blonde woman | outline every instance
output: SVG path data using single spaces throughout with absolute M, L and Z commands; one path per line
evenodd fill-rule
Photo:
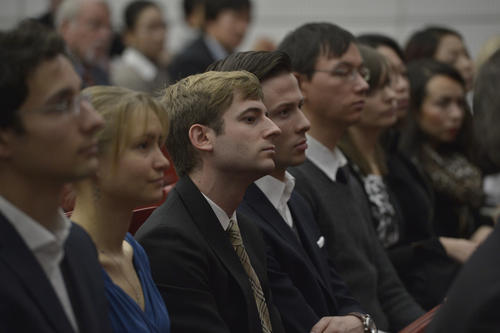
M 163 301 L 152 279 L 147 257 L 143 249 L 128 232 L 133 210 L 137 207 L 157 202 L 162 199 L 164 185 L 163 172 L 170 165 L 161 151 L 168 129 L 168 122 L 166 112 L 161 105 L 148 95 L 117 87 L 94 86 L 83 91 L 89 98 L 94 107 L 105 118 L 106 124 L 98 135 L 99 159 L 99 167 L 95 175 L 74 185 L 76 193 L 76 205 L 71 218 L 87 231 L 95 243 L 99 253 L 99 261 L 102 266 L 112 325 L 115 332 L 169 332 L 169 318 Z

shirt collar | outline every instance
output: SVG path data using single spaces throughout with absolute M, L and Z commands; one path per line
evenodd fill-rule
M 221 225 L 224 230 L 227 230 L 229 223 L 231 219 L 234 219 L 235 223 L 237 221 L 236 216 L 236 211 L 234 211 L 231 217 L 228 216 L 225 211 L 221 208 L 207 196 L 206 195 L 202 193 L 202 194 L 205 198 L 211 207 L 213 211 L 218 219 Z
M 268 175 L 261 178 L 255 181 L 256 186 L 262 191 L 274 207 L 277 209 L 282 205 L 286 204 L 290 198 L 290 197 L 295 185 L 295 178 L 289 173 L 285 171 L 285 179 L 286 180 L 282 181 L 272 176 Z
M 204 39 L 205 43 L 207 47 L 212 55 L 214 57 L 215 61 L 223 59 L 229 55 L 229 54 L 221 44 L 215 39 L 205 34 Z
M 133 48 L 129 47 L 125 49 L 125 50 L 122 56 L 122 59 L 124 63 L 135 69 L 139 76 L 143 79 L 147 81 L 151 81 L 156 77 L 158 70 L 155 64 L 146 57 L 141 53 Z
M 306 157 L 310 160 L 328 176 L 331 180 L 336 181 L 336 176 L 338 169 L 346 165 L 347 164 L 347 160 L 343 153 L 336 147 L 332 150 L 331 150 L 321 143 L 306 133 L 308 145 L 308 149 L 306 151 Z
M 26 244 L 31 251 L 34 252 L 39 249 L 55 244 L 59 247 L 62 248 L 69 234 L 71 226 L 71 223 L 61 210 L 59 211 L 55 227 L 53 230 L 47 229 L 41 225 L 25 213 L 8 201 L 2 196 L 0 196 L 0 210 L 23 239 Z

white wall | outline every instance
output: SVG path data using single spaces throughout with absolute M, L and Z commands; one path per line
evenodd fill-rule
M 375 32 L 385 33 L 397 39 L 400 43 L 404 43 L 411 32 L 431 23 L 451 26 L 463 34 L 472 55 L 476 54 L 483 43 L 492 36 L 500 33 L 500 0 L 307 0 L 253 0 L 254 5 L 253 16 L 253 23 L 241 48 L 246 50 L 258 36 L 268 36 L 279 42 L 287 32 L 304 23 L 312 21 L 329 21 L 340 25 L 354 33 Z M 49 0 L 0 0 L 0 29 L 10 28 L 23 17 L 38 15 L 43 12 Z M 179 31 L 182 20 L 181 7 L 181 0 L 156 0 L 164 5 L 171 30 L 168 38 L 173 39 Z M 108 0 L 113 10 L 113 23 L 119 27 L 123 7 L 129 0 Z

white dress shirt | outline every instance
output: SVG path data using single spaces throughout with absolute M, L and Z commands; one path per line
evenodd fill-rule
M 233 219 L 237 224 L 236 212 L 235 210 L 230 218 L 222 208 L 221 208 L 207 196 L 206 195 L 202 193 L 202 194 L 205 198 L 211 207 L 218 219 L 224 231 L 225 230 L 226 231 L 229 226 L 230 220 Z
M 265 195 L 274 207 L 280 214 L 288 225 L 293 229 L 293 219 L 289 208 L 287 204 L 295 185 L 295 178 L 287 172 L 285 174 L 285 180 L 284 182 L 272 176 L 268 175 L 261 178 L 254 182 L 257 186 Z
M 60 267 L 60 264 L 64 256 L 64 244 L 70 232 L 71 223 L 61 210 L 59 213 L 57 224 L 53 230 L 48 230 L 22 211 L 8 201 L 2 196 L 0 196 L 0 210 L 18 233 L 24 241 L 39 263 L 53 287 L 70 322 L 77 333 L 78 328 L 75 316 Z
M 332 181 L 336 181 L 336 176 L 338 169 L 346 165 L 347 164 L 347 160 L 343 153 L 336 147 L 332 150 L 331 150 L 321 143 L 312 137 L 306 134 L 307 138 L 308 145 L 308 149 L 306 151 L 306 157 L 325 173 Z

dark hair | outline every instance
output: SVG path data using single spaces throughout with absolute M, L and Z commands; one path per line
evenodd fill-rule
M 474 113 L 473 116 L 475 133 L 482 133 L 477 137 L 482 157 L 489 159 L 486 163 L 492 164 L 495 169 L 487 171 L 496 171 L 500 170 L 500 132 L 497 127 L 500 122 L 500 96 L 499 92 L 500 82 L 500 50 L 497 50 L 482 66 L 478 74 L 475 86 L 473 106 Z
M 423 143 L 427 142 L 427 137 L 421 130 L 417 120 L 418 114 L 427 95 L 427 89 L 429 81 L 436 76 L 445 76 L 460 84 L 463 89 L 465 94 L 465 84 L 464 80 L 458 71 L 450 65 L 436 61 L 432 59 L 422 59 L 411 63 L 408 65 L 408 75 L 410 83 L 410 103 L 408 113 L 408 119 L 406 123 L 406 127 L 403 131 L 401 141 L 401 147 L 407 154 L 412 155 L 418 154 Z M 462 126 L 456 140 L 452 143 L 443 146 L 444 149 L 452 150 L 462 152 L 468 157 L 472 157 L 473 152 L 471 151 L 474 141 L 472 130 L 471 113 L 467 104 L 465 104 L 464 119 Z
M 250 0 L 206 0 L 205 3 L 205 17 L 206 21 L 211 21 L 215 20 L 220 13 L 225 10 L 246 11 L 250 11 L 251 7 Z
M 182 8 L 183 8 L 184 17 L 189 17 L 192 13 L 194 9 L 198 6 L 205 6 L 205 0 L 183 0 Z
M 285 72 L 287 73 L 291 72 L 291 64 L 290 59 L 286 53 L 279 51 L 249 51 L 245 52 L 237 52 L 230 55 L 223 59 L 213 63 L 207 68 L 207 71 L 229 71 L 244 70 L 253 74 L 262 82 L 267 79 L 278 75 Z
M 288 34 L 280 44 L 277 49 L 288 54 L 291 60 L 293 71 L 305 74 L 310 78 L 314 71 L 314 67 L 319 56 L 323 55 L 329 57 L 341 57 L 347 50 L 351 43 L 355 42 L 355 38 L 351 33 L 336 25 L 329 23 L 309 23 L 301 26 Z
M 358 43 L 362 44 L 367 45 L 375 49 L 381 46 L 386 46 L 393 50 L 399 57 L 404 63 L 405 57 L 402 49 L 398 43 L 392 38 L 385 35 L 379 34 L 362 34 L 357 36 Z
M 130 31 L 134 30 L 137 23 L 139 17 L 143 10 L 149 7 L 159 8 L 157 4 L 151 1 L 145 0 L 137 0 L 129 3 L 126 7 L 124 11 L 124 18 L 125 26 L 126 30 Z
M 369 89 L 368 93 L 370 94 L 376 90 L 390 84 L 390 69 L 389 64 L 385 57 L 373 48 L 365 45 L 359 45 L 359 50 L 362 57 L 365 66 L 370 72 L 370 76 L 368 81 Z
M 453 35 L 462 40 L 463 39 L 460 33 L 447 27 L 435 26 L 430 26 L 414 33 L 409 39 L 405 47 L 405 57 L 408 62 L 420 59 L 429 58 L 433 58 L 435 55 L 441 40 L 444 36 Z
M 17 27 L 12 30 L 0 33 L 0 91 L 2 103 L 0 119 L 0 128 L 12 127 L 22 131 L 22 125 L 17 113 L 18 108 L 24 103 L 29 94 L 28 87 L 26 82 L 29 77 L 43 61 L 52 59 L 61 54 L 66 55 L 64 40 L 55 32 L 34 20 L 30 19 L 21 22 Z

